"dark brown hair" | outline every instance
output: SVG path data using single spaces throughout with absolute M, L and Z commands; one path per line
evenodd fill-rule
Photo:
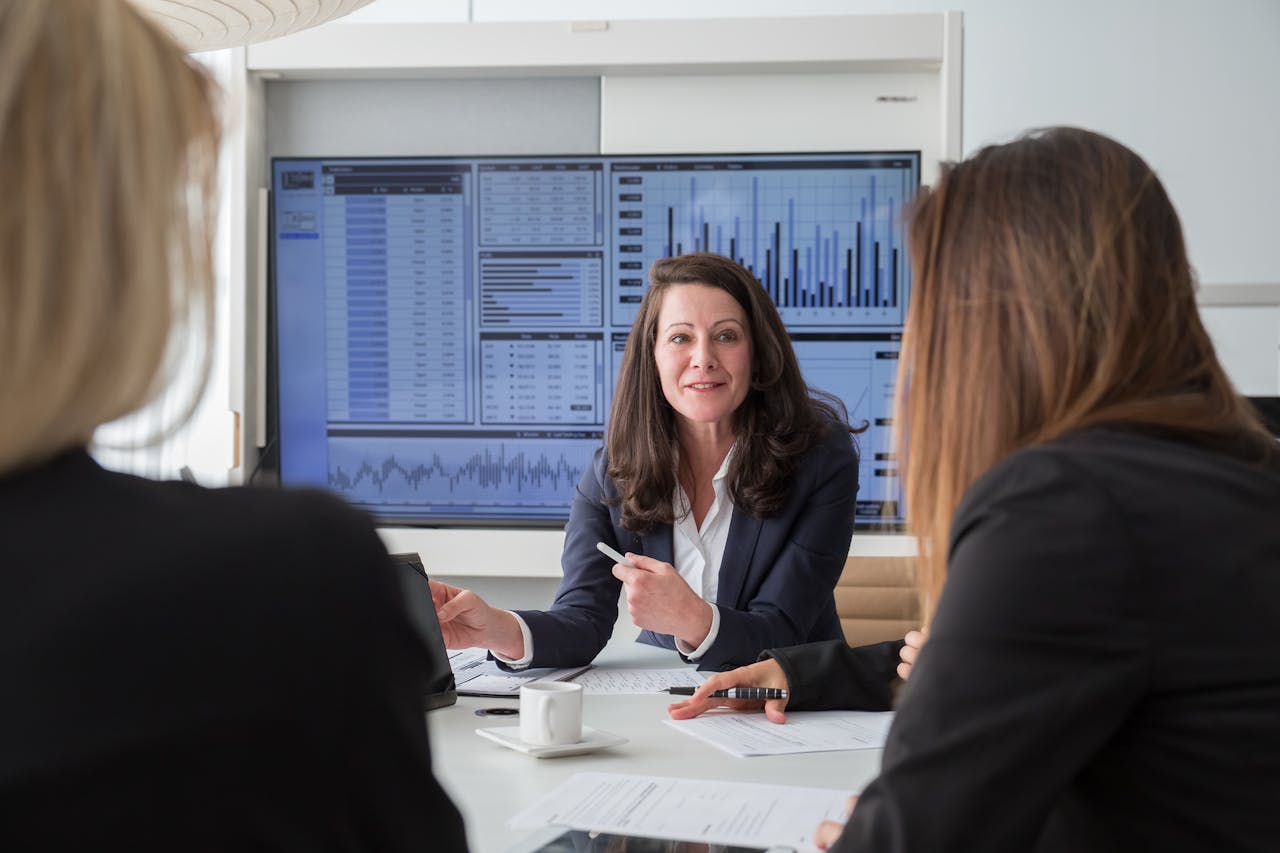
M 737 447 L 728 474 L 729 493 L 735 506 L 760 518 L 778 510 L 786 498 L 798 459 L 833 428 L 848 429 L 844 406 L 834 396 L 810 389 L 804 381 L 786 329 L 767 292 L 748 270 L 728 258 L 706 252 L 661 259 L 651 266 L 648 289 L 642 301 L 624 353 L 608 429 L 608 473 L 618 489 L 623 525 L 642 533 L 657 524 L 674 522 L 672 499 L 676 485 L 677 438 L 676 415 L 663 394 L 655 360 L 658 316 L 665 293 L 672 287 L 697 284 L 718 288 L 728 293 L 743 309 L 752 349 L 751 383 L 747 396 L 733 416 Z
M 1056 128 L 1034 132 L 1010 144 L 985 148 L 966 161 L 946 168 L 936 188 L 917 200 L 910 227 L 910 248 L 915 279 L 903 345 L 897 404 L 898 439 L 906 461 L 904 480 L 908 523 L 920 542 L 919 574 L 926 615 L 930 612 L 943 582 L 951 519 L 964 493 L 980 475 L 1012 451 L 1099 423 L 1139 424 L 1249 458 L 1265 458 L 1276 446 L 1248 404 L 1232 389 L 1197 312 L 1193 279 L 1178 218 L 1157 176 L 1135 152 L 1104 136 L 1078 129 Z

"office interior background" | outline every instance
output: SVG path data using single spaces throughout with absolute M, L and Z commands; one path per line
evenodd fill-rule
M 185 396 L 181 388 L 129 422 L 103 429 L 99 456 L 108 464 L 166 478 L 185 465 L 207 486 L 248 481 L 268 441 L 266 419 L 264 190 L 273 156 L 397 156 L 869 150 L 920 149 L 926 185 L 942 159 L 958 157 L 1033 127 L 1068 123 L 1100 131 L 1133 148 L 1159 172 L 1180 214 L 1201 286 L 1201 312 L 1233 382 L 1248 396 L 1280 396 L 1280 157 L 1280 2 L 1262 0 L 648 0 L 378 0 L 342 19 L 274 42 L 201 55 L 226 87 L 229 126 L 224 167 L 218 345 L 210 384 L 194 420 L 165 442 L 129 452 L 107 447 L 136 440 L 173 416 Z M 386 532 L 393 549 L 421 550 L 428 570 L 476 588 L 500 606 L 544 606 L 555 589 L 560 538 L 555 530 L 452 529 Z M 806 57 L 805 44 L 770 44 L 768 18 L 800 19 L 798 33 L 848 26 L 888 34 L 868 55 L 855 38 L 841 60 Z M 590 46 L 553 63 L 539 41 L 623 37 L 630 22 L 654 36 L 650 51 L 592 66 Z M 450 68 L 433 59 L 457 47 L 445 40 L 497 33 L 477 65 L 458 58 Z M 905 537 L 858 535 L 854 547 L 902 554 Z

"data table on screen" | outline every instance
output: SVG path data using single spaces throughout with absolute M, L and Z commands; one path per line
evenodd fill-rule
M 470 409 L 464 390 L 467 377 L 465 203 L 464 184 L 455 172 L 435 173 L 415 172 L 381 172 L 372 177 L 327 174 L 323 219 L 328 392 L 330 418 L 341 421 L 417 421 L 443 423 L 469 421 Z M 378 191 L 420 189 L 420 193 Z
M 487 246 L 534 245 L 544 246 L 599 245 L 602 239 L 603 217 L 601 163 L 553 163 L 535 162 L 487 164 L 479 168 L 480 245 Z
M 603 321 L 603 252 L 596 250 L 576 252 L 488 251 L 479 253 L 480 299 L 480 323 L 482 327 L 502 328 L 515 326 L 564 328 L 583 327 L 599 328 Z
M 481 421 L 486 424 L 520 424 L 532 426 L 543 424 L 604 424 L 603 389 L 600 379 L 603 368 L 603 336 L 599 333 L 481 333 L 482 394 Z

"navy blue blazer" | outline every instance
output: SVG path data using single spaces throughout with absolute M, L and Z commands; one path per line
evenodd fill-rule
M 833 426 L 826 437 L 802 456 L 794 474 L 791 492 L 781 510 L 761 520 L 735 507 L 721 566 L 717 597 L 721 620 L 716 640 L 698 662 L 700 669 L 721 670 L 752 663 L 764 649 L 843 637 L 832 594 L 847 558 L 854 522 L 858 460 L 852 437 L 844 427 Z M 608 478 L 606 452 L 601 448 L 580 481 L 570 513 L 562 559 L 563 581 L 548 611 L 516 611 L 529 625 L 535 650 L 530 666 L 574 666 L 591 662 L 611 636 L 617 616 L 621 584 L 612 574 L 613 561 L 596 550 L 597 541 L 672 564 L 674 553 L 673 525 L 660 525 L 643 535 L 622 528 L 614 483 Z M 674 637 L 643 631 L 638 641 L 675 649 Z

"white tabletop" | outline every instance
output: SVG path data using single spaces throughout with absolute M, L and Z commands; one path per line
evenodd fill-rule
M 628 738 L 628 743 L 586 755 L 541 759 L 509 749 L 475 734 L 477 728 L 518 725 L 518 717 L 476 716 L 477 708 L 516 707 L 515 699 L 460 697 L 457 705 L 429 712 L 428 720 L 435 772 L 465 818 L 471 853 L 501 853 L 528 835 L 527 831 L 508 828 L 506 820 L 574 774 L 587 771 L 770 783 L 828 788 L 857 793 L 878 772 L 881 750 L 866 750 L 738 758 L 665 725 L 666 707 L 674 698 L 664 695 L 585 695 L 583 724 Z M 597 665 L 618 668 L 666 668 L 682 665 L 674 652 L 616 639 L 597 660 Z

